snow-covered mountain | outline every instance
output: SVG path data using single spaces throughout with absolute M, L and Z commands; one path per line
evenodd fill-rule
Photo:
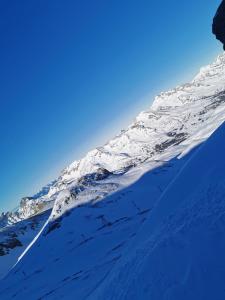
M 134 122 L 129 126 L 127 130 L 122 130 L 120 134 L 101 147 L 95 149 L 91 151 L 82 159 L 73 163 L 62 171 L 58 179 L 43 188 L 41 192 L 31 197 L 27 197 L 22 199 L 18 210 L 15 214 L 10 214 L 9 223 L 23 219 L 30 217 L 47 209 L 55 205 L 52 217 L 56 217 L 64 213 L 64 211 L 84 201 L 88 201 L 101 198 L 110 192 L 117 190 L 119 185 L 117 181 L 118 175 L 126 173 L 130 169 L 147 161 L 151 161 L 156 160 L 165 153 L 169 157 L 170 152 L 172 157 L 200 143 L 209 137 L 214 130 L 224 121 L 225 97 L 225 55 L 223 54 L 218 57 L 214 63 L 201 69 L 200 73 L 196 76 L 192 82 L 185 84 L 167 92 L 162 93 L 156 97 L 152 105 L 149 110 L 139 114 Z M 64 197 L 61 192 L 68 194 L 70 197 Z
M 157 96 L 149 110 L 139 114 L 133 124 L 103 146 L 90 151 L 82 160 L 73 163 L 63 171 L 57 180 L 47 186 L 37 195 L 22 199 L 19 209 L 14 213 L 1 215 L 0 222 L 1 230 L 0 247 L 7 234 L 7 230 L 20 227 L 21 222 L 27 222 L 31 216 L 34 220 L 40 219 L 38 230 L 45 223 L 41 231 L 24 253 L 18 263 L 0 283 L 0 298 L 5 299 L 70 299 L 74 297 L 81 299 L 141 299 L 150 295 L 154 299 L 164 299 L 160 291 L 168 290 L 166 299 L 191 299 L 182 296 L 185 291 L 180 288 L 181 283 L 188 284 L 192 271 L 191 264 L 181 265 L 176 268 L 173 282 L 168 281 L 166 276 L 161 275 L 175 261 L 170 259 L 173 249 L 171 239 L 178 234 L 182 234 L 181 222 L 185 226 L 204 217 L 205 209 L 200 207 L 199 211 L 193 211 L 198 208 L 196 197 L 201 191 L 211 193 L 215 198 L 219 192 L 217 188 L 210 185 L 209 176 L 215 176 L 215 183 L 220 174 L 219 186 L 222 190 L 223 170 L 223 161 L 222 154 L 224 150 L 224 126 L 209 141 L 205 142 L 211 135 L 225 120 L 225 53 L 218 57 L 214 63 L 202 69 L 193 81 Z M 135 266 L 135 272 L 143 279 L 148 266 L 155 258 L 157 262 L 149 276 L 151 280 L 142 282 L 143 289 L 138 290 L 135 275 L 125 276 L 133 271 L 130 266 Z M 19 245 L 13 249 L 8 248 L 0 258 L 0 264 L 15 253 L 18 249 Z M 169 262 L 162 266 L 163 246 L 169 240 L 168 250 L 165 254 Z M 213 203 L 209 201 L 207 213 L 216 220 Z M 182 239 L 192 242 L 192 238 L 184 230 L 185 238 L 181 238 L 181 251 L 186 248 Z M 37 233 L 29 235 L 25 229 L 24 236 L 29 237 L 22 243 L 25 247 Z M 175 223 L 167 221 L 171 213 L 174 218 L 180 218 L 180 222 Z M 186 275 L 180 283 L 178 279 L 183 270 Z M 159 247 L 159 257 L 154 251 L 155 247 Z M 115 292 L 110 290 L 109 285 L 115 286 Z M 175 247 L 176 253 L 179 259 L 180 252 Z M 191 218 L 185 218 L 186 210 Z M 174 297 L 176 290 L 180 298 Z M 198 251 L 197 245 L 192 251 Z M 178 210 L 179 205 L 186 205 Z M 213 211 L 210 215 L 210 204 Z M 178 290 L 174 282 L 178 282 Z M 213 299 L 199 297 L 198 299 Z M 218 157 L 216 151 L 219 146 Z M 157 295 L 157 286 L 160 290 Z M 195 190 L 196 185 L 200 190 Z

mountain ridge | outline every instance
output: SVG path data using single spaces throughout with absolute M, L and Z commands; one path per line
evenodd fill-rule
M 134 122 L 125 130 L 110 140 L 104 145 L 89 151 L 83 159 L 75 161 L 61 171 L 60 176 L 51 183 L 47 185 L 38 193 L 31 197 L 26 197 L 21 200 L 19 208 L 16 212 L 3 214 L 0 218 L 0 224 L 10 224 L 28 218 L 44 211 L 52 207 L 57 199 L 59 193 L 72 185 L 78 185 L 78 190 L 85 188 L 77 183 L 79 180 L 85 182 L 85 176 L 93 174 L 93 177 L 101 177 L 100 173 L 104 172 L 111 175 L 125 172 L 131 168 L 154 156 L 158 150 L 159 152 L 173 144 L 173 142 L 181 144 L 188 139 L 188 132 L 182 132 L 182 126 L 185 127 L 184 121 L 177 116 L 169 115 L 168 121 L 165 114 L 170 114 L 171 110 L 196 102 L 205 97 L 210 97 L 216 94 L 223 96 L 224 86 L 220 77 L 224 77 L 225 55 L 223 54 L 218 56 L 214 63 L 202 68 L 192 81 L 160 94 L 156 96 L 149 110 L 141 112 L 136 118 Z M 208 137 L 211 133 L 207 133 L 199 141 L 196 136 L 196 145 Z M 160 128 L 168 126 L 166 135 Z M 151 143 L 150 139 L 158 139 L 159 143 Z M 170 134 L 168 131 L 170 122 L 173 122 Z M 213 85 L 213 79 L 216 79 L 216 89 Z M 218 121 L 213 128 L 216 129 L 220 124 Z M 206 112 L 206 108 L 200 112 L 202 115 Z M 162 124 L 160 124 L 160 119 L 164 118 Z M 90 186 L 90 182 L 86 185 Z M 114 188 L 112 183 L 112 190 Z

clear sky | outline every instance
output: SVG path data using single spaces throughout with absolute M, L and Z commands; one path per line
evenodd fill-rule
M 0 212 L 16 207 L 21 197 L 34 194 L 43 185 L 58 176 L 61 169 L 74 160 L 79 158 L 92 148 L 103 143 L 122 128 L 127 126 L 137 113 L 150 105 L 155 94 L 191 79 L 201 66 L 210 63 L 223 49 L 211 34 L 212 17 L 221 0 L 168 0 L 162 1 L 140 0 L 0 0 L 0 161 L 1 165 L 0 192 Z

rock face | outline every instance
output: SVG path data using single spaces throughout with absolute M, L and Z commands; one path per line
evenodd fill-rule
M 213 20 L 212 30 L 218 40 L 223 43 L 224 51 L 225 49 L 225 0 L 223 0 L 219 7 Z

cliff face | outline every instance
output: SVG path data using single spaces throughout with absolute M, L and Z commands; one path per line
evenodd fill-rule
M 223 0 L 219 7 L 213 20 L 212 30 L 216 37 L 223 45 L 224 51 L 225 49 L 225 0 Z

